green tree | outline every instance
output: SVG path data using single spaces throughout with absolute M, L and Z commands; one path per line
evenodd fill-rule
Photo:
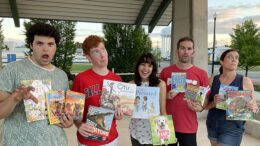
M 120 24 L 104 24 L 103 26 L 103 30 L 105 43 L 109 56 L 109 61 L 108 68 L 110 69 L 114 68 L 115 73 L 133 73 L 136 62 L 140 55 L 145 52 L 150 52 L 151 50 L 151 41 L 149 37 L 145 32 L 145 31 L 141 26 L 135 33 L 134 28 L 134 26 L 130 25 Z M 123 81 L 128 81 L 133 79 L 133 77 L 127 76 L 123 76 Z
M 2 68 L 2 50 L 4 47 L 3 43 L 4 39 L 2 27 L 3 18 L 2 20 L 1 18 L 0 23 L 0 71 Z
M 240 67 L 246 71 L 245 74 L 246 77 L 247 75 L 249 70 L 256 66 L 260 65 L 260 36 L 259 29 L 255 23 L 251 20 L 246 20 L 245 22 L 240 25 L 236 25 L 236 28 L 233 28 L 234 33 L 229 35 L 231 36 L 231 43 L 230 47 L 233 49 L 238 50 L 240 57 L 239 67 Z
M 28 22 L 24 22 L 24 26 L 26 30 L 26 31 L 34 24 L 38 22 L 43 22 L 51 25 L 58 29 L 60 33 L 61 37 L 61 39 L 56 51 L 55 55 L 52 61 L 53 64 L 57 67 L 63 70 L 67 73 L 69 79 L 72 80 L 73 80 L 74 77 L 70 72 L 72 66 L 73 54 L 75 54 L 76 50 L 77 47 L 75 41 L 74 43 L 75 31 L 76 30 L 75 27 L 76 23 L 72 21 L 51 20 L 36 19 L 30 19 L 30 21 Z M 32 54 L 32 50 L 31 49 L 25 54 L 28 56 Z M 28 43 L 26 47 L 28 47 L 29 49 L 29 47 Z
M 163 59 L 161 56 L 162 52 L 161 54 L 161 49 L 160 51 L 157 47 L 156 49 L 154 49 L 153 48 L 152 53 L 157 61 L 158 66 L 160 67 L 160 63 Z

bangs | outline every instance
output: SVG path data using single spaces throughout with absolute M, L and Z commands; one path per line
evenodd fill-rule
M 154 63 L 152 59 L 153 58 L 148 57 L 144 57 L 141 61 L 140 59 L 140 63 L 147 63 L 153 65 L 154 65 Z

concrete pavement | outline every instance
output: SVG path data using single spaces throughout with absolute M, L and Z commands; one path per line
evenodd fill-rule
M 117 122 L 118 126 L 119 137 L 119 141 L 118 146 L 131 146 L 130 136 L 128 128 L 130 120 L 130 117 L 123 117 L 125 118 Z M 210 143 L 207 137 L 207 131 L 205 121 L 207 121 L 203 118 L 204 119 L 199 119 L 199 126 L 197 136 L 197 140 L 198 146 L 210 146 Z M 259 146 L 260 142 L 260 139 L 255 138 L 246 133 L 245 133 L 242 140 L 241 146 Z M 69 144 L 69 146 L 77 146 L 76 129 L 74 126 L 70 128 L 65 130 L 66 133 L 68 138 Z

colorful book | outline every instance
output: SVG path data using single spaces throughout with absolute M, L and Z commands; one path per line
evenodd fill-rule
M 106 108 L 108 108 L 114 110 L 117 108 L 121 108 L 124 114 L 127 115 L 132 115 L 133 110 L 134 106 L 135 99 L 136 93 L 136 85 L 134 84 L 119 82 L 117 81 L 105 80 L 103 81 L 102 94 L 100 98 L 100 106 Z
M 177 73 L 173 72 L 172 75 L 172 88 L 170 88 L 176 92 L 185 92 L 186 86 L 186 73 Z
M 238 87 L 234 86 L 231 86 L 222 84 L 220 85 L 219 94 L 223 101 L 222 102 L 218 102 L 216 105 L 216 108 L 220 109 L 225 110 L 227 109 L 226 98 L 226 91 L 234 91 L 238 90 Z
M 86 123 L 94 127 L 94 130 L 91 136 L 83 138 L 88 139 L 99 141 L 106 142 L 108 141 L 109 133 L 113 119 L 114 115 L 114 111 L 109 109 L 98 107 L 93 106 L 89 106 Z
M 65 108 L 65 112 L 72 116 L 73 119 L 78 121 L 82 121 L 83 117 L 84 108 L 85 102 L 85 95 L 82 93 L 72 91 L 68 90 L 67 89 L 66 95 Z
M 35 88 L 35 90 L 30 92 L 32 93 L 31 94 L 35 96 L 38 100 L 38 102 L 37 104 L 33 101 L 30 99 L 25 99 L 24 102 L 26 117 L 28 122 L 31 122 L 45 119 L 47 118 L 46 115 L 47 115 L 46 111 L 46 107 L 45 102 L 46 104 L 45 97 L 45 92 L 50 91 L 51 91 L 51 80 L 23 80 L 22 79 L 21 84 L 24 84 L 26 87 L 31 86 Z
M 189 84 L 187 84 L 186 90 L 184 98 L 184 100 L 190 99 L 192 101 L 198 104 L 203 106 L 206 95 L 209 90 L 210 90 L 209 87 L 197 86 Z
M 157 116 L 151 117 L 150 122 L 152 137 L 153 146 L 154 145 L 173 144 L 176 143 L 176 139 L 175 134 L 172 117 L 171 115 L 160 115 L 162 116 Z
M 64 104 L 65 98 L 64 91 L 48 91 L 50 92 L 46 92 L 46 100 L 47 112 L 49 120 L 49 124 L 53 124 L 60 123 L 60 118 L 61 120 L 62 113 L 64 113 Z
M 137 86 L 136 89 L 136 95 L 134 108 L 132 118 L 150 119 L 150 117 L 160 115 L 160 107 L 159 100 L 160 88 L 158 87 L 151 87 Z
M 236 91 L 225 91 L 228 93 L 226 94 L 227 98 L 226 100 L 227 104 L 226 117 L 227 120 L 252 120 L 253 118 L 253 111 L 252 113 L 251 109 L 247 108 L 246 104 L 248 103 L 252 103 L 252 91 L 247 90 L 241 91 L 243 90 L 240 90 Z

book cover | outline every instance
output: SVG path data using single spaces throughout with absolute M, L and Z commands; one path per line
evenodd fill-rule
M 78 121 L 82 121 L 83 117 L 84 108 L 85 102 L 85 95 L 82 93 L 76 92 L 69 90 L 67 90 L 66 95 L 65 108 L 65 112 L 71 115 L 73 119 Z
M 134 107 L 132 118 L 150 119 L 150 117 L 160 115 L 160 104 L 159 100 L 160 88 L 158 87 L 151 87 L 137 86 L 136 89 L 136 95 Z
M 29 99 L 25 99 L 24 102 L 26 117 L 28 122 L 31 122 L 45 119 L 47 118 L 46 115 L 47 115 L 46 111 L 46 107 L 45 102 L 46 104 L 45 97 L 45 92 L 50 91 L 51 91 L 51 80 L 23 80 L 22 79 L 21 84 L 24 84 L 26 87 L 31 86 L 35 88 L 35 91 L 30 91 L 32 95 L 33 95 L 38 99 L 38 103 L 37 104 L 33 101 Z
M 117 81 L 105 80 L 103 81 L 102 94 L 100 98 L 100 106 L 106 108 L 108 108 L 114 110 L 117 108 L 121 108 L 124 114 L 127 115 L 132 115 L 133 110 L 134 106 L 135 99 L 136 93 L 136 85 L 134 84 L 119 82 Z
M 226 117 L 227 120 L 252 120 L 253 118 L 253 112 L 248 108 L 247 108 L 246 104 L 248 103 L 252 103 L 252 91 L 247 90 L 241 91 L 243 90 L 239 90 L 237 91 L 225 91 L 228 93 L 226 94 L 227 98 L 226 100 L 227 104 Z
M 152 137 L 153 145 L 173 144 L 176 143 L 176 140 L 174 128 L 173 124 L 172 117 L 171 115 L 160 115 L 162 116 L 157 116 L 151 117 L 150 122 Z
M 64 91 L 48 91 L 50 92 L 46 92 L 46 100 L 47 112 L 49 120 L 49 124 L 53 124 L 60 123 L 60 118 L 61 120 L 62 113 L 64 113 L 64 104 L 65 98 Z
M 197 86 L 189 84 L 187 84 L 186 90 L 184 98 L 184 100 L 190 99 L 192 101 L 200 105 L 203 105 L 204 103 L 205 98 L 208 91 L 209 91 L 209 87 Z
M 91 136 L 87 137 L 84 137 L 84 138 L 93 140 L 106 142 L 108 141 L 109 133 L 113 119 L 114 115 L 114 111 L 109 109 L 103 108 L 101 107 L 89 106 L 86 123 L 94 127 L 94 130 Z
M 172 88 L 170 88 L 176 92 L 185 92 L 186 86 L 186 73 L 177 73 L 173 72 L 172 75 Z
M 236 90 L 234 91 L 238 90 L 238 87 L 234 86 L 231 86 L 222 84 L 220 85 L 219 94 L 223 101 L 222 102 L 218 102 L 216 105 L 216 108 L 220 109 L 225 110 L 227 109 L 226 98 L 226 91 L 232 91 Z

